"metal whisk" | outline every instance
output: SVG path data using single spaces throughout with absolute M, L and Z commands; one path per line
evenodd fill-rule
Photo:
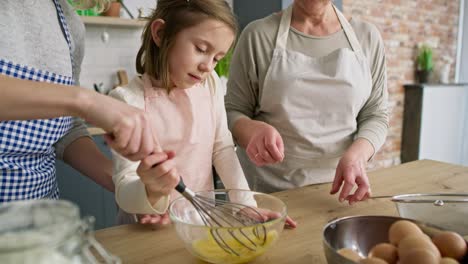
M 206 226 L 211 227 L 210 232 L 216 243 L 226 252 L 233 255 L 240 256 L 240 253 L 233 248 L 222 234 L 222 232 L 226 232 L 241 246 L 251 251 L 255 251 L 265 244 L 267 239 L 267 232 L 265 226 L 261 224 L 265 222 L 263 215 L 254 207 L 239 203 L 235 203 L 219 199 L 205 197 L 197 194 L 185 186 L 181 177 L 179 182 L 175 189 L 185 197 L 195 208 L 197 212 Z M 251 233 L 257 239 L 252 239 Z M 252 228 L 245 228 L 250 225 Z

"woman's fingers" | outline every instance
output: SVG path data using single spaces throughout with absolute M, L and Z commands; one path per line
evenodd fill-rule
M 264 146 L 265 148 L 268 153 L 269 157 L 271 157 L 271 163 L 281 162 L 283 159 L 283 154 L 282 152 L 278 147 L 277 141 L 278 143 L 277 137 L 267 137 L 266 139 L 265 137 Z M 282 140 L 279 141 L 282 142 Z
M 340 167 L 338 167 L 335 173 L 335 176 L 333 181 L 332 186 L 330 193 L 331 195 L 335 194 L 339 191 L 343 181 L 343 178 L 342 173 Z
M 350 204 L 352 204 L 358 201 L 361 201 L 368 198 L 369 193 L 370 189 L 370 185 L 365 171 L 362 171 L 361 174 L 356 177 L 356 184 L 358 187 L 354 194 L 352 196 L 350 200 L 349 199 Z

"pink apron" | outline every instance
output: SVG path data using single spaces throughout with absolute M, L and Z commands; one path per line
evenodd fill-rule
M 168 94 L 165 89 L 157 88 L 153 87 L 152 83 L 149 76 L 143 75 L 145 103 L 145 111 L 149 113 L 153 127 L 153 131 L 157 138 L 156 139 L 163 150 L 171 150 L 175 152 L 174 159 L 177 165 L 177 170 L 183 178 L 186 185 L 194 191 L 206 190 L 214 188 L 212 173 L 212 157 L 216 124 L 215 114 L 213 110 L 214 106 L 214 98 L 208 86 L 200 84 L 188 89 L 174 89 Z M 181 194 L 174 190 L 171 195 L 171 201 Z

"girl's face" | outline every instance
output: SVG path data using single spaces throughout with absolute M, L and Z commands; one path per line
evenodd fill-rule
M 207 19 L 197 25 L 180 31 L 177 35 L 173 46 L 169 51 L 168 57 L 170 78 L 173 86 L 180 88 L 189 88 L 204 81 L 213 70 L 219 60 L 223 58 L 228 51 L 234 39 L 234 33 L 227 25 L 220 21 L 212 19 Z

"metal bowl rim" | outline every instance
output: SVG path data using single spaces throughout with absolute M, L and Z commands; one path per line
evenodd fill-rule
M 325 244 L 331 249 L 335 251 L 338 250 L 331 246 L 325 238 L 325 231 L 332 225 L 349 219 L 360 218 L 386 218 L 398 220 L 405 220 L 410 221 L 418 225 L 430 227 L 435 228 L 441 230 L 446 230 L 436 225 L 413 219 L 396 216 L 376 215 L 356 215 L 354 216 L 348 216 L 335 219 L 327 223 L 324 227 L 322 231 L 322 239 Z

